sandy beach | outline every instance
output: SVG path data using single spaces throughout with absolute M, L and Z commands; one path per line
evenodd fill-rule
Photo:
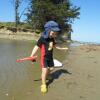
M 58 69 L 53 73 L 54 79 L 50 85 L 49 83 L 48 89 L 48 93 L 44 95 L 39 95 L 37 96 L 37 100 L 99 100 L 100 98 L 100 59 L 100 46 L 92 45 L 82 45 L 80 46 L 74 47 L 69 50 L 69 53 L 66 59 L 63 63 L 64 63 L 64 67 L 60 69 Z
M 49 97 L 53 100 L 99 100 L 100 98 L 100 59 L 100 46 L 94 45 L 83 45 L 75 47 L 74 47 L 69 50 L 69 53 L 67 57 L 66 58 L 65 62 L 64 67 L 61 71 L 62 75 L 55 81 L 53 83 L 51 86 L 52 86 L 52 90 L 50 87 L 50 92 L 49 92 L 51 96 Z
M 38 80 L 39 77 L 40 77 L 40 69 L 30 66 L 34 66 L 29 63 L 21 64 L 19 65 L 15 63 L 13 63 L 15 60 L 14 52 L 9 52 L 8 54 L 12 53 L 11 57 L 11 60 L 6 58 L 4 54 L 2 58 L 7 60 L 7 67 L 8 65 L 10 69 L 13 68 L 12 71 L 14 73 L 10 73 L 10 72 L 9 68 L 4 75 L 1 70 L 1 75 L 4 76 L 4 82 L 7 81 L 4 85 L 2 84 L 1 86 L 6 86 L 3 88 L 4 87 L 1 87 L 2 89 L 0 96 L 1 100 L 5 99 L 6 100 L 100 100 L 100 45 L 94 45 L 84 44 L 82 45 L 69 47 L 69 48 L 68 52 L 63 52 L 65 59 L 62 61 L 64 65 L 63 67 L 55 69 L 56 70 L 52 73 L 53 79 L 53 80 L 47 82 L 48 86 L 48 91 L 46 94 L 42 94 L 40 91 L 41 80 Z M 23 44 L 19 42 L 16 42 L 18 48 L 17 47 L 16 55 L 19 53 L 17 51 L 23 51 L 23 47 L 22 49 L 18 47 L 20 45 L 22 46 Z M 2 60 L 1 62 L 4 67 L 6 68 L 4 61 Z M 61 56 L 62 58 L 62 53 L 58 52 L 60 54 L 59 57 Z M 15 51 L 16 49 L 16 47 L 14 47 L 13 51 Z M 27 48 L 25 52 L 29 51 L 28 48 Z M 13 80 L 10 83 L 9 79 Z M 32 49 L 30 45 L 30 52 L 31 50 Z M 6 49 L 2 50 L 4 51 L 8 50 Z M 34 76 L 38 78 L 35 78 L 34 80 Z M 7 87 L 6 84 L 7 82 L 8 86 Z M 37 70 L 39 73 L 36 73 Z M 12 45 L 13 47 L 13 43 L 12 41 Z M 26 43 L 24 44 L 28 44 L 30 43 Z M 9 44 L 11 44 L 10 41 Z
M 64 67 L 59 69 L 56 69 L 52 74 L 54 78 L 55 79 L 50 82 L 49 81 L 48 89 L 48 93 L 43 95 L 40 92 L 36 95 L 32 94 L 34 93 L 29 94 L 29 99 L 26 100 L 34 100 L 31 98 L 34 98 L 33 95 L 35 96 L 35 100 L 99 100 L 100 98 L 100 59 L 100 46 L 94 45 L 81 45 L 79 46 L 73 47 L 69 49 L 68 54 L 66 57 L 65 61 L 62 63 L 64 63 Z M 38 92 L 39 90 L 41 88 L 38 88 Z

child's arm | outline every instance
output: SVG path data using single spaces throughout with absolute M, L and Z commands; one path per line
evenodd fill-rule
M 68 48 L 66 46 L 65 48 L 63 47 L 64 48 L 56 46 L 55 45 L 56 49 L 63 50 L 68 50 Z
M 38 50 L 39 47 L 36 45 L 35 45 L 32 51 L 31 56 L 32 58 Z
M 61 47 L 57 46 L 55 41 L 56 41 L 54 37 L 54 47 L 59 50 L 68 50 L 68 48 L 66 47 Z

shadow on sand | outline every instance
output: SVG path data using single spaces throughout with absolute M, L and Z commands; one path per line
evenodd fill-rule
M 73 73 L 71 73 L 67 70 L 64 69 L 60 69 L 55 71 L 51 74 L 52 79 L 48 80 L 47 85 L 48 86 L 56 79 L 57 79 L 63 74 L 67 74 L 71 75 Z
M 50 75 L 52 78 L 48 80 L 47 85 L 48 86 L 52 83 L 53 83 L 54 80 L 59 78 L 62 74 L 66 74 L 71 75 L 72 73 L 67 70 L 63 69 L 58 69 L 60 70 L 57 70 L 51 73 Z M 41 77 L 40 79 L 33 80 L 36 81 L 41 81 Z

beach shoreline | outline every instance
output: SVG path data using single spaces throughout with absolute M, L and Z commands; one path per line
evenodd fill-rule
M 24 89 L 24 93 L 22 92 L 20 92 L 20 98 L 19 100 L 40 100 L 77 100 L 99 100 L 100 98 L 100 87 L 99 89 L 100 81 L 100 45 L 96 44 L 89 44 L 79 43 L 79 42 L 75 44 L 73 42 L 69 47 L 68 54 L 65 54 L 66 56 L 63 62 L 63 67 L 57 69 L 52 73 L 53 79 L 51 82 L 48 82 L 48 91 L 46 94 L 42 94 L 40 91 L 40 87 L 37 87 L 36 87 L 34 92 L 34 88 L 35 84 L 37 86 L 37 84 L 34 80 L 33 82 L 32 79 L 33 77 L 29 79 L 31 81 L 31 85 L 29 86 L 28 84 L 27 87 L 28 89 L 32 86 L 31 91 L 29 90 L 26 89 L 26 92 Z M 9 93 L 7 97 L 10 98 L 12 100 L 16 100 L 16 99 L 18 95 L 12 95 L 9 97 Z M 24 38 L 22 39 L 22 38 L 23 34 L 22 34 L 17 38 L 15 38 L 19 40 L 19 37 L 23 40 L 24 40 Z M 9 34 L 7 34 L 6 39 L 8 39 Z M 34 40 L 32 36 L 30 35 L 28 36 L 32 37 L 32 40 Z M 38 80 L 38 84 L 40 85 L 40 83 Z M 14 35 L 15 34 L 11 35 L 9 36 L 14 36 Z M 2 38 L 4 38 L 4 33 L 3 36 Z M 14 37 L 13 38 L 11 37 L 11 39 L 14 39 Z M 1 35 L 0 33 L 0 37 L 1 39 Z M 31 74 L 34 75 L 34 74 L 35 73 Z M 28 37 L 27 35 L 26 38 Z
M 62 62 L 64 66 L 60 68 L 56 68 L 52 74 L 53 78 L 53 80 L 48 82 L 48 91 L 46 94 L 42 94 L 40 91 L 40 89 L 41 81 L 38 81 L 38 79 L 36 78 L 37 81 L 36 81 L 32 79 L 35 78 L 33 68 L 28 66 L 31 71 L 31 72 L 29 71 L 28 73 L 30 77 L 30 78 L 24 81 L 27 83 L 27 80 L 31 83 L 30 84 L 26 84 L 27 85 L 27 87 L 21 86 L 22 84 L 19 85 L 18 90 L 18 91 L 15 90 L 16 86 L 14 87 L 13 82 L 12 84 L 9 88 L 9 92 L 4 95 L 2 94 L 0 98 L 7 98 L 4 100 L 16 100 L 18 97 L 18 100 L 52 100 L 82 100 L 99 100 L 100 98 L 100 87 L 99 89 L 100 83 L 100 46 L 98 45 L 91 45 L 85 44 L 87 45 L 70 46 L 68 52 L 64 55 L 66 56 L 64 60 Z M 19 87 L 23 87 L 23 90 L 20 90 Z M 27 73 L 27 70 L 26 70 L 24 74 Z M 18 81 L 19 77 L 16 81 Z M 22 81 L 24 78 L 23 76 Z M 22 67 L 23 66 L 19 67 L 22 68 Z M 12 86 L 13 88 L 11 88 Z M 24 67 L 23 68 L 24 70 Z M 16 80 L 16 77 L 15 78 Z M 12 91 L 14 92 L 11 92 Z
M 3 39 L 17 40 L 37 40 L 39 38 L 40 34 L 37 34 L 33 31 L 29 31 L 25 32 L 20 30 L 16 32 L 9 30 L 8 30 L 5 28 L 1 29 L 0 30 L 0 38 Z

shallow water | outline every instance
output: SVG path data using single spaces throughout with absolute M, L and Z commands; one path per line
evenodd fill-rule
M 41 93 L 40 92 L 40 86 L 41 82 L 40 80 L 41 70 L 39 66 L 39 58 L 38 56 L 37 62 L 33 63 L 29 61 L 27 61 L 22 63 L 18 63 L 17 64 L 16 59 L 28 56 L 31 54 L 32 49 L 34 45 L 34 43 L 32 42 L 22 41 L 10 40 L 6 40 L 0 39 L 0 100 L 37 100 L 39 97 Z M 64 52 L 57 50 L 59 51 L 54 50 L 54 55 L 58 60 L 63 61 L 65 59 L 67 51 L 66 53 L 66 51 L 62 51 Z M 39 57 L 39 53 L 38 51 L 38 55 Z

